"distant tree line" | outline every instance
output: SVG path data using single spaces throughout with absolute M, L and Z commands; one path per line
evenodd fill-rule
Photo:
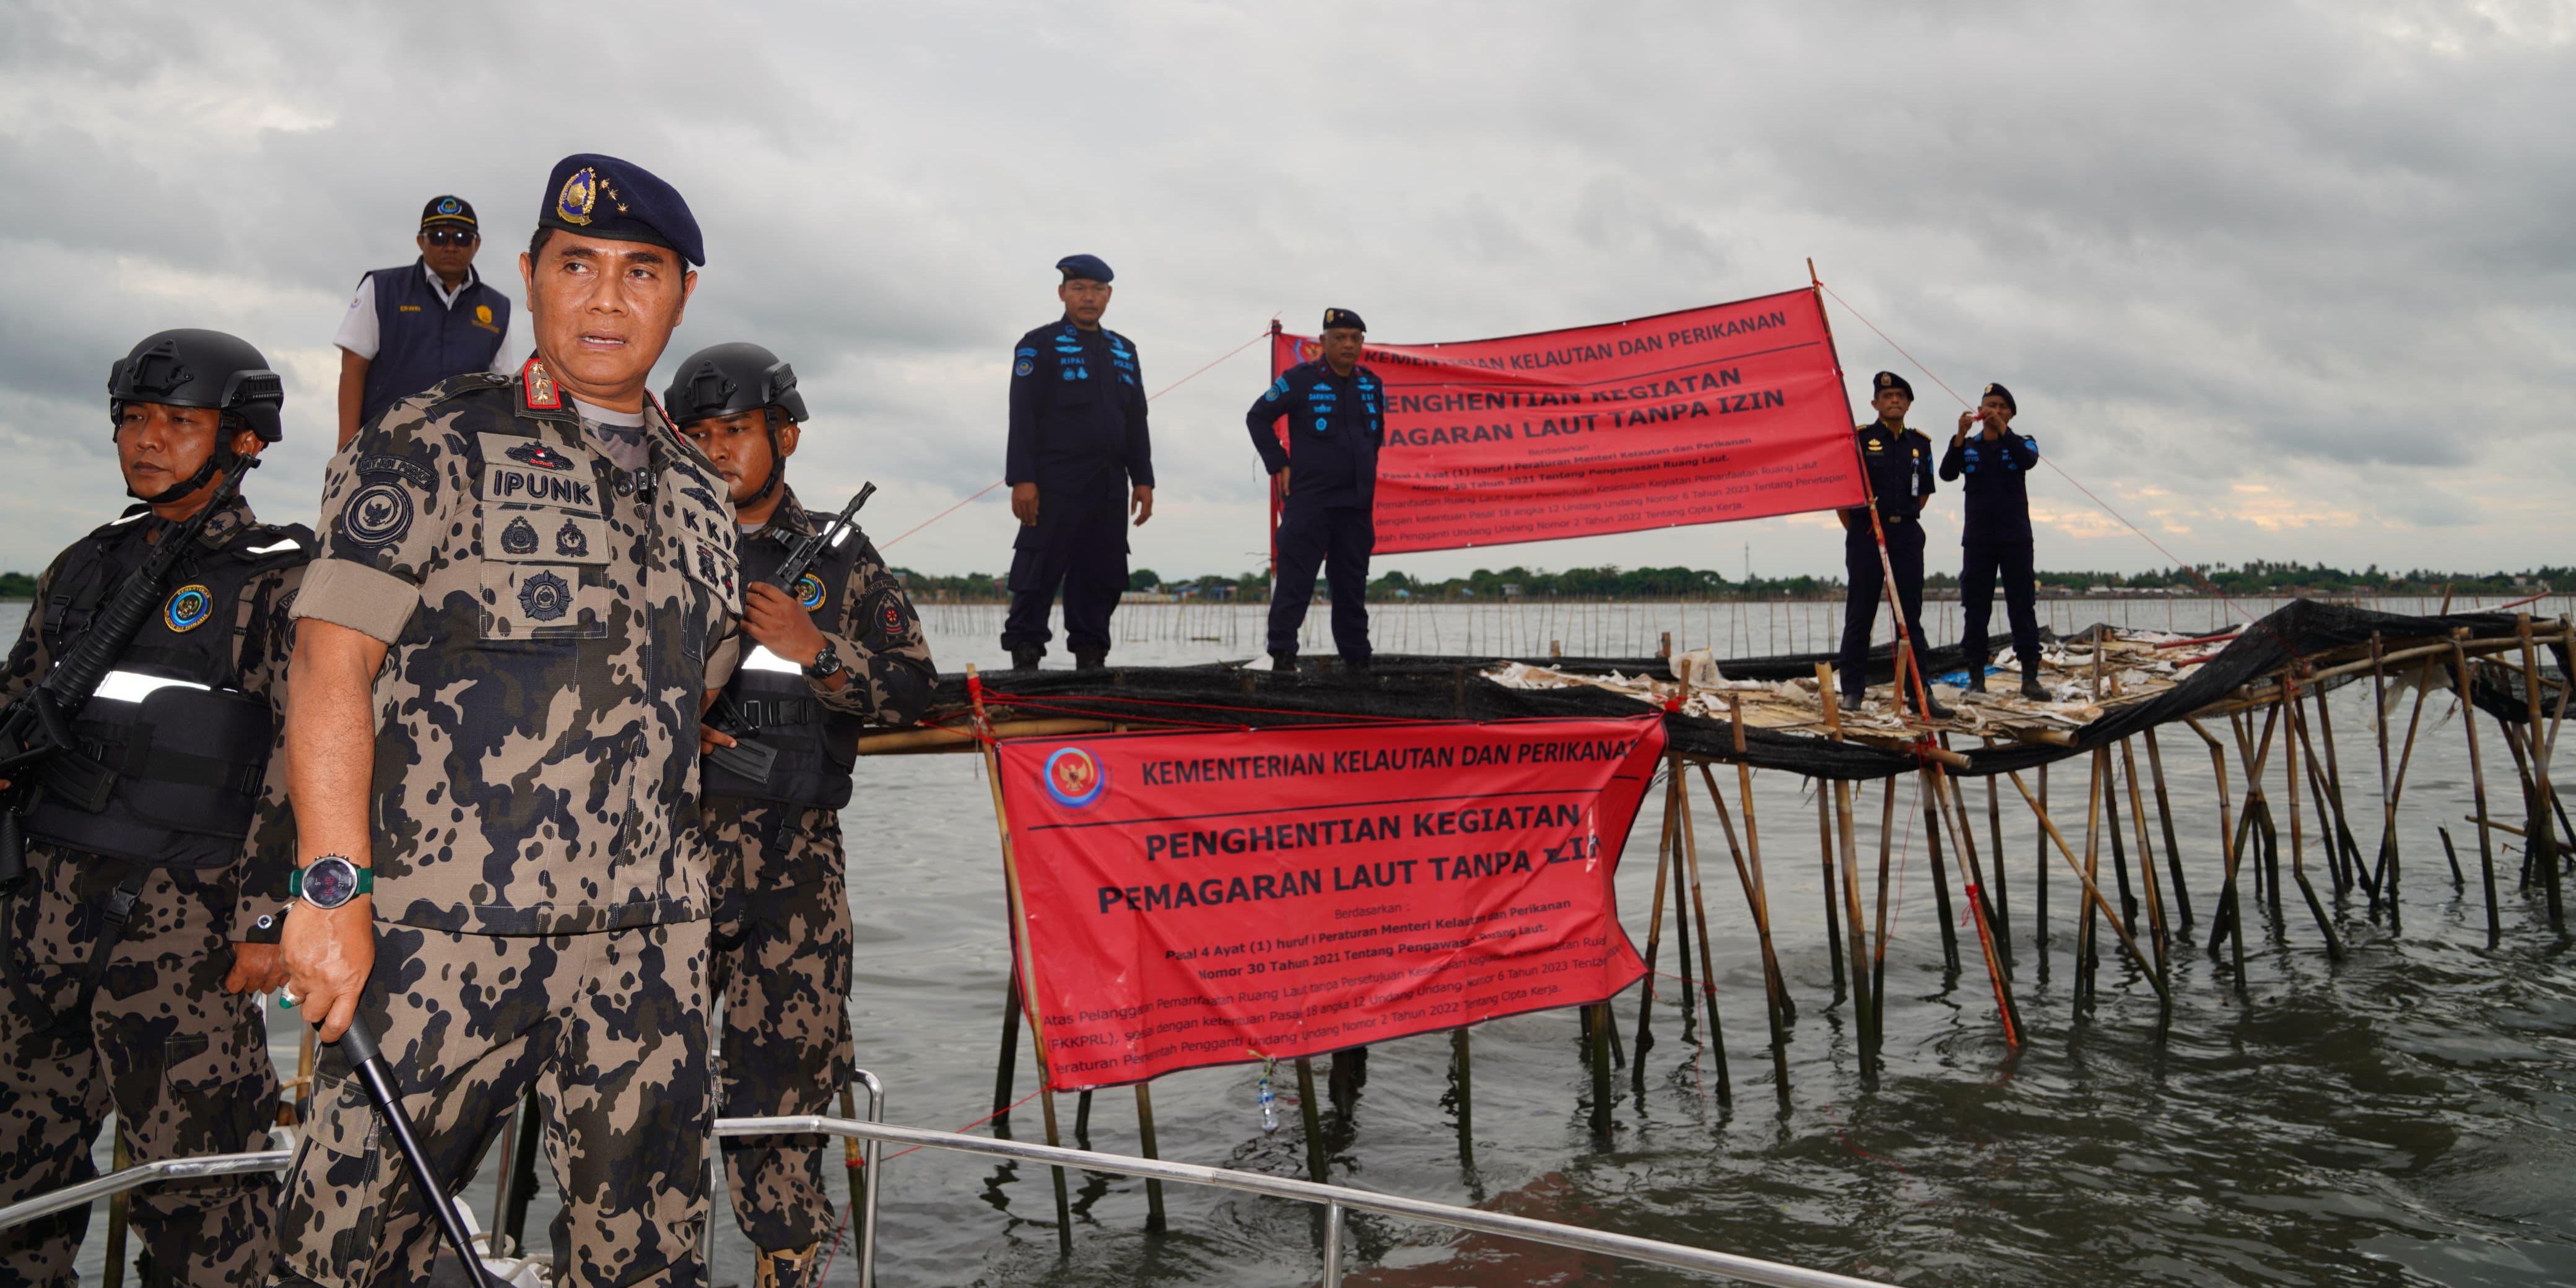
M 2374 565 L 2356 572 L 2328 566 L 2257 560 L 2242 564 L 2124 574 L 2098 571 L 2040 571 L 2036 578 L 2045 591 L 2067 594 L 2208 594 L 2211 588 L 2228 595 L 2332 594 L 2479 595 L 2576 591 L 2576 567 L 2545 566 L 2521 573 L 2459 573 L 2422 570 L 2384 571 Z M 1548 571 L 1515 566 L 1434 581 L 1391 570 L 1370 581 L 1369 598 L 1379 601 L 1468 602 L 1521 599 L 1639 600 L 1813 598 L 1841 593 L 1843 579 L 1808 576 L 1732 578 L 1713 570 L 1672 567 L 1623 568 L 1604 566 Z M 1208 575 L 1168 580 L 1149 568 L 1131 572 L 1131 592 L 1169 594 L 1182 599 L 1266 601 L 1269 581 L 1264 574 Z M 916 598 L 928 601 L 970 602 L 1007 599 L 1006 579 L 992 574 L 932 575 L 897 569 Z M 1927 589 L 1955 592 L 1956 576 L 1936 572 L 1926 577 Z

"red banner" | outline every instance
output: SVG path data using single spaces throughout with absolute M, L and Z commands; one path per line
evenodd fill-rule
M 1602 1001 L 1645 970 L 1617 917 L 1612 881 L 1622 847 L 1665 742 L 1660 716 L 1624 719 L 1457 722 L 1003 741 L 998 751 L 1050 1077 L 1060 1090 L 1131 1083 L 1183 1068 L 1308 1055 L 1535 1010 Z
M 1386 428 L 1374 509 L 1377 553 L 1448 549 L 1717 522 L 1859 505 L 1864 499 L 1848 406 L 1820 303 L 1811 289 L 1635 320 L 1490 340 L 1418 345 L 1367 345 L 1362 358 L 1386 384 Z M 1275 371 L 1318 356 L 1313 337 L 1276 335 Z

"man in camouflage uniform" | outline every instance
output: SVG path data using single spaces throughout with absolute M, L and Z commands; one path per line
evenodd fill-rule
M 735 534 L 721 479 L 652 406 L 644 381 L 682 314 L 704 252 L 681 196 L 638 166 L 588 153 L 559 161 L 547 187 L 537 240 L 521 262 L 538 354 L 512 379 L 464 375 L 397 403 L 346 445 L 326 470 L 320 551 L 299 601 L 290 785 L 306 872 L 333 855 L 365 867 L 375 886 L 325 911 L 308 883 L 283 939 L 293 994 L 331 1041 L 361 1012 L 378 1038 L 434 1167 L 459 1179 L 530 1086 L 564 1206 L 552 1230 L 556 1281 L 584 1285 L 698 1281 L 709 1104 L 706 869 L 696 796 L 698 714 L 735 662 Z M 421 1282 L 437 1233 L 360 1088 L 337 1055 L 325 1059 L 315 1122 L 292 1163 L 277 1224 L 284 1280 L 337 1285 Z
M 127 490 L 144 501 L 72 546 L 47 569 L 0 683 L 0 701 L 21 702 L 88 629 L 155 546 L 194 514 L 216 507 L 98 693 L 70 717 L 80 749 L 20 772 L 42 793 L 25 813 L 27 877 L 0 912 L 0 1205 L 94 1177 L 91 1146 L 111 1108 L 133 1163 L 266 1148 L 279 1096 L 256 993 L 283 983 L 273 919 L 293 856 L 272 700 L 282 698 L 293 631 L 287 615 L 311 548 L 307 529 L 262 526 L 237 494 L 214 500 L 223 472 L 280 436 L 278 380 L 250 344 L 212 331 L 170 331 L 148 338 L 113 369 L 110 414 Z M 155 1185 L 133 1192 L 130 1220 L 142 1241 L 143 1284 L 227 1285 L 264 1274 L 272 1251 L 273 1178 L 238 1176 Z M 0 1285 L 67 1285 L 90 1217 L 86 1206 L 0 1232 Z
M 724 996 L 720 1117 L 829 1113 L 854 1069 L 847 1006 L 854 945 L 839 809 L 850 801 L 856 740 L 863 723 L 910 724 L 927 708 L 936 674 L 918 618 L 874 547 L 854 527 L 820 550 L 809 571 L 790 578 L 782 567 L 833 521 L 806 511 L 783 478 L 808 414 L 791 367 L 757 344 L 723 344 L 682 362 L 664 400 L 680 431 L 704 452 L 728 485 L 740 532 L 745 631 L 755 641 L 716 708 L 704 781 L 706 830 L 714 849 L 713 989 Z M 731 1137 L 722 1142 L 735 1217 L 759 1251 L 758 1288 L 798 1288 L 809 1283 L 836 1222 L 826 1187 L 824 1141 L 818 1137 Z

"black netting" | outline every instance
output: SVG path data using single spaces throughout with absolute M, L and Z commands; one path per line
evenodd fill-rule
M 1642 705 L 1632 698 L 1597 688 L 1519 690 L 1484 682 L 1479 672 L 1505 659 L 1587 673 L 1670 674 L 1663 658 L 1468 659 L 1380 654 L 1369 672 L 1307 671 L 1284 675 L 1219 664 L 1178 667 L 1114 667 L 1103 672 L 1001 672 L 986 675 L 988 699 L 1019 719 L 1084 718 L 1170 726 L 1268 727 L 1375 719 L 1438 720 L 1635 716 Z M 2084 753 L 2192 714 L 2299 658 L 2367 645 L 2376 633 L 2389 653 L 2439 641 L 2457 629 L 2486 640 L 2513 633 L 2517 619 L 2504 613 L 2410 616 L 2299 600 L 2258 621 L 2174 687 L 2138 703 L 2118 707 L 2075 732 L 2068 745 L 2018 744 L 1960 750 L 1968 765 L 1952 771 L 1970 777 L 2018 771 Z M 1756 766 L 1828 779 L 1876 779 L 1916 769 L 1911 753 L 1747 727 L 1744 760 Z M 1673 749 L 1694 758 L 1737 760 L 1729 722 L 1674 714 L 1665 717 Z M 2483 667 L 2471 689 L 2483 715 L 2512 723 L 2526 720 L 2529 706 L 2519 670 L 2500 676 Z M 1726 660 L 1718 664 L 1729 678 L 1780 680 L 1809 676 L 1830 653 Z M 935 707 L 954 709 L 968 703 L 963 675 L 942 676 Z M 1936 672 L 1959 669 L 1965 662 L 1955 644 L 1932 651 Z M 2543 712 L 2554 714 L 2565 680 L 2543 678 Z M 1889 680 L 1891 650 L 1884 645 L 1873 654 L 1872 682 Z M 2568 649 L 2561 643 L 2546 646 L 2559 678 L 2569 674 Z

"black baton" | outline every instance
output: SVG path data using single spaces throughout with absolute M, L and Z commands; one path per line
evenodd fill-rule
M 354 1016 L 337 1044 L 363 1086 L 383 1123 L 392 1133 L 426 1205 L 463 1263 L 474 1284 L 500 1288 L 475 1251 L 464 1221 L 430 1163 L 401 1104 L 399 1094 L 375 1038 L 360 1018 Z

